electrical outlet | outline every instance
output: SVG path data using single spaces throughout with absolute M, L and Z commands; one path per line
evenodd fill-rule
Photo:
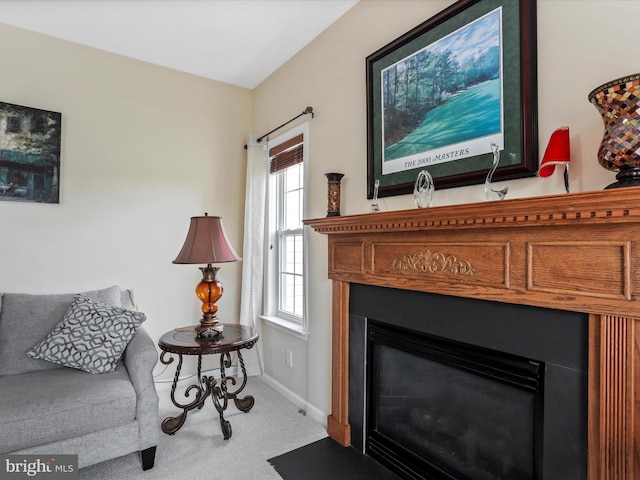
M 286 352 L 286 365 L 291 368 L 293 367 L 293 353 L 291 350 L 287 349 Z

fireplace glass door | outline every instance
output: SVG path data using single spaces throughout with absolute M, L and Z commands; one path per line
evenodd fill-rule
M 539 445 L 542 421 L 542 374 L 544 365 L 536 361 L 408 331 L 371 322 L 369 329 L 369 371 L 368 375 L 369 409 L 367 453 L 405 478 L 431 479 L 482 480 L 535 479 L 539 463 Z

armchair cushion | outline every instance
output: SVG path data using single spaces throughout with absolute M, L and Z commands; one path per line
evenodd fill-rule
M 137 397 L 125 366 L 120 362 L 114 371 L 103 375 L 94 375 L 74 369 L 60 368 L 33 372 L 21 375 L 0 376 L 0 389 L 3 393 L 3 405 L 0 411 L 0 424 L 5 433 L 0 444 L 0 453 L 10 452 L 36 445 L 41 445 L 74 437 L 128 425 L 136 419 L 136 409 Z
M 74 368 L 97 374 L 110 372 L 114 370 L 126 347 L 138 328 L 146 318 L 143 313 L 112 306 L 89 298 L 79 293 L 74 298 L 63 318 L 44 339 L 27 352 L 27 356 Z

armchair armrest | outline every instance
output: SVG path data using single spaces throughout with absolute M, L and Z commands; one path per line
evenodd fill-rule
M 159 400 L 153 380 L 153 371 L 159 358 L 155 345 L 145 329 L 140 326 L 127 347 L 123 356 L 123 360 L 137 396 L 136 417 L 139 421 L 140 435 L 140 446 L 141 450 L 157 445 L 159 433 L 160 419 L 158 405 Z

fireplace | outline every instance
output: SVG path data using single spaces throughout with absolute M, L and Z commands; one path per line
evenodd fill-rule
M 350 297 L 349 383 L 350 387 L 349 418 L 351 426 L 351 444 L 406 479 L 507 480 L 545 479 L 574 480 L 587 478 L 587 381 L 588 315 L 578 313 L 431 294 L 353 284 Z
M 457 300 L 470 299 L 588 315 L 587 424 L 587 479 L 592 480 L 619 480 L 640 477 L 640 299 L 640 187 L 600 191 L 367 214 L 305 220 L 305 224 L 328 236 L 328 275 L 332 282 L 332 400 L 327 425 L 329 435 L 343 445 L 350 445 L 364 427 L 352 419 L 351 411 L 357 401 L 351 391 L 363 388 L 349 375 L 351 350 L 350 329 L 359 322 L 351 322 L 349 309 L 351 292 L 357 284 L 453 297 Z M 397 309 L 397 305 L 382 305 L 380 311 Z M 379 311 L 363 317 L 377 320 Z M 526 345 L 528 338 L 524 339 L 511 344 Z M 458 333 L 468 335 L 460 327 Z

